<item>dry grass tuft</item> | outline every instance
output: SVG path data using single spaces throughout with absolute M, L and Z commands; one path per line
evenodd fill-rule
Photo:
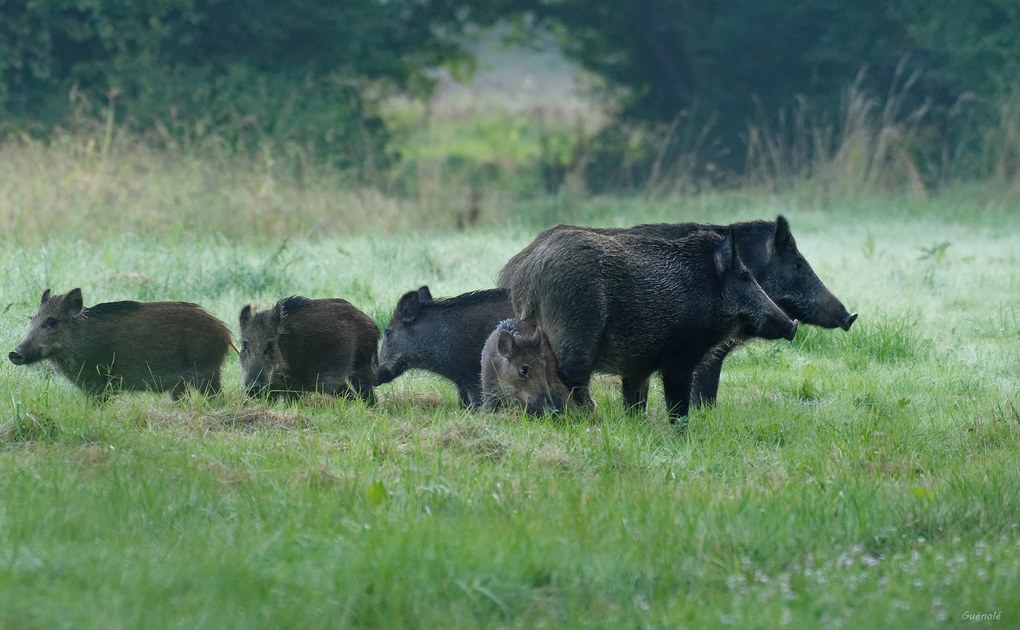
M 446 425 L 442 432 L 440 440 L 443 449 L 449 449 L 469 453 L 487 460 L 496 462 L 501 460 L 509 451 L 508 445 L 496 437 L 491 430 L 483 425 L 472 422 L 473 423 L 451 423 Z
M 321 465 L 306 471 L 299 475 L 298 480 L 301 485 L 307 486 L 321 491 L 350 486 L 356 481 L 350 474 L 342 474 L 335 470 L 325 465 Z
M 419 408 L 438 408 L 444 404 L 444 398 L 440 395 L 434 392 L 424 391 L 396 391 L 389 392 L 384 395 L 377 392 L 379 399 L 379 404 L 388 410 L 410 407 Z
M 156 410 L 150 411 L 144 419 L 149 428 L 185 428 L 194 432 L 205 433 L 217 431 L 237 431 L 252 432 L 262 430 L 289 430 L 306 428 L 309 424 L 306 420 L 294 413 L 285 413 L 258 407 L 250 407 L 237 410 L 232 409 L 207 412 L 199 412 L 191 410 L 178 410 L 167 412 Z
M 570 470 L 574 464 L 572 457 L 559 445 L 543 445 L 536 450 L 532 458 L 533 463 L 539 467 L 548 469 L 565 471 Z
M 0 425 L 0 443 L 21 443 L 51 440 L 59 434 L 60 426 L 56 420 L 47 414 L 33 411 L 23 411 Z

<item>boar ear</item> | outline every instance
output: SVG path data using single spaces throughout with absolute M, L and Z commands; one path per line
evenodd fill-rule
M 731 269 L 735 266 L 735 251 L 733 245 L 732 230 L 728 230 L 723 240 L 718 246 L 714 253 L 714 261 L 717 274 L 721 276 Z
M 433 298 L 427 285 L 426 285 L 419 288 L 418 293 L 418 298 L 421 303 L 428 303 L 433 301 Z
M 239 322 L 242 327 L 248 324 L 251 319 L 252 315 L 252 304 L 247 304 L 241 309 L 239 316 Z
M 513 355 L 514 343 L 513 332 L 504 328 L 501 328 L 497 338 L 497 350 L 500 355 L 508 359 Z
M 278 333 L 282 332 L 282 323 L 286 315 L 282 302 L 277 302 L 274 307 L 270 319 L 271 325 L 275 327 Z
M 83 297 L 80 288 L 75 288 L 68 293 L 65 298 L 65 308 L 70 315 L 77 315 L 83 308 Z
M 775 243 L 775 249 L 778 251 L 787 251 L 796 249 L 796 244 L 790 230 L 789 223 L 782 215 L 778 215 L 776 220 Z
M 421 310 L 420 290 L 409 292 L 402 296 L 397 305 L 395 316 L 400 318 L 404 323 L 409 324 L 413 322 L 419 315 Z
M 43 305 L 50 300 L 51 295 L 51 291 L 48 287 L 43 293 L 41 298 L 40 305 L 41 306 Z

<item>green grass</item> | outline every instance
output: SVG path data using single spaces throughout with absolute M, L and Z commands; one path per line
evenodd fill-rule
M 253 200 L 254 167 L 182 162 L 88 165 L 33 147 L 0 155 L 4 262 L 0 269 L 0 349 L 16 345 L 43 289 L 83 288 L 86 304 L 121 299 L 197 301 L 235 328 L 238 310 L 250 300 L 268 304 L 288 294 L 347 297 L 383 325 L 401 293 L 427 283 L 437 297 L 491 286 L 501 265 L 539 230 L 555 221 L 621 225 L 657 220 L 730 220 L 786 214 L 802 250 L 831 289 L 862 316 L 851 332 L 802 329 L 793 343 L 752 343 L 727 359 L 717 408 L 694 413 L 684 434 L 668 425 L 658 383 L 647 416 L 626 416 L 613 378 L 596 380 L 596 414 L 541 419 L 460 411 L 451 384 L 417 373 L 380 388 L 378 407 L 320 398 L 260 406 L 242 397 L 237 359 L 229 357 L 223 398 L 190 397 L 177 405 L 155 394 L 123 394 L 101 407 L 46 370 L 0 365 L 0 627 L 340 627 L 619 626 L 856 627 L 967 625 L 964 613 L 1000 611 L 1006 625 L 1020 624 L 1020 383 L 1020 241 L 1013 208 L 986 192 L 955 191 L 930 202 L 875 198 L 820 204 L 802 198 L 723 194 L 664 201 L 540 199 L 508 205 L 470 230 L 457 232 L 412 214 L 392 222 L 356 199 L 382 199 L 344 191 L 342 182 L 276 180 L 276 198 L 294 201 L 284 219 Z

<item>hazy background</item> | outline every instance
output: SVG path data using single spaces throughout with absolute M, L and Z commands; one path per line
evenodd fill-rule
M 737 187 L 806 193 L 819 200 L 877 193 L 926 197 L 975 180 L 987 196 L 1015 197 L 1020 179 L 1020 105 L 1016 75 L 1020 65 L 1020 8 L 1009 0 L 859 2 L 752 0 L 528 1 L 437 0 L 340 3 L 317 1 L 164 0 L 142 4 L 125 0 L 40 1 L 0 5 L 0 131 L 7 144 L 71 139 L 99 154 L 134 149 L 270 165 L 274 176 L 304 182 L 310 172 L 325 173 L 349 190 L 367 190 L 463 226 L 501 212 L 502 202 L 557 195 L 567 202 L 603 193 L 680 194 Z

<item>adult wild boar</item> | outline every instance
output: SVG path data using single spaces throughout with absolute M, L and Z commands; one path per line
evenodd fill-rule
M 841 302 L 821 281 L 798 249 L 787 220 L 780 214 L 775 221 L 760 220 L 734 223 L 729 226 L 691 223 L 663 224 L 644 224 L 626 228 L 592 228 L 558 225 L 544 231 L 504 266 L 499 275 L 498 286 L 509 286 L 523 262 L 553 234 L 563 230 L 586 230 L 605 236 L 632 234 L 669 239 L 681 239 L 697 231 L 708 231 L 723 235 L 731 233 L 741 259 L 771 299 L 791 317 L 804 323 L 822 327 L 848 330 L 857 318 L 857 313 L 849 313 Z M 696 368 L 691 396 L 693 405 L 715 404 L 722 365 L 728 353 L 746 341 L 746 337 L 736 336 L 723 341 L 707 353 Z M 637 404 L 643 407 L 645 396 L 641 396 Z M 642 388 L 647 392 L 647 382 Z
M 643 404 L 649 376 L 656 371 L 662 375 L 667 407 L 672 417 L 687 415 L 694 369 L 708 350 L 733 337 L 793 338 L 798 326 L 764 292 L 753 276 L 739 259 L 732 235 L 700 230 L 680 239 L 669 240 L 633 234 L 604 235 L 587 230 L 562 229 L 548 233 L 510 277 L 508 286 L 518 318 L 531 320 L 545 332 L 559 362 L 559 371 L 575 402 L 589 403 L 588 383 L 595 370 L 622 376 L 625 402 L 629 405 Z
M 240 362 L 244 384 L 249 394 L 267 393 L 282 396 L 304 392 L 316 392 L 345 396 L 353 394 L 373 404 L 378 328 L 370 318 L 347 301 L 339 298 L 311 299 L 299 295 L 279 300 L 271 309 L 255 311 L 251 304 L 244 306 L 239 315 L 241 338 Z
M 149 302 L 121 301 L 84 307 L 81 289 L 75 288 L 66 294 L 53 296 L 48 288 L 42 295 L 38 312 L 32 317 L 27 335 L 8 356 L 14 365 L 26 365 L 48 359 L 63 374 L 88 394 L 103 398 L 117 389 L 167 391 L 175 399 L 180 399 L 189 384 L 206 395 L 219 393 L 221 366 L 231 342 L 230 332 L 225 324 L 194 304 L 181 302 Z
M 568 398 L 568 390 L 559 377 L 556 358 L 544 334 L 528 322 L 515 319 L 501 321 L 486 341 L 481 354 L 481 382 L 484 407 L 489 410 L 518 406 L 524 408 L 527 413 L 535 415 L 563 410 Z
M 401 297 L 385 330 L 379 356 L 378 384 L 388 383 L 410 369 L 423 369 L 453 381 L 457 387 L 459 403 L 465 407 L 477 407 L 483 405 L 479 373 L 479 357 L 487 338 L 500 321 L 514 317 L 506 289 L 493 289 L 472 292 L 446 299 L 433 299 L 427 285 L 416 290 L 408 292 Z

